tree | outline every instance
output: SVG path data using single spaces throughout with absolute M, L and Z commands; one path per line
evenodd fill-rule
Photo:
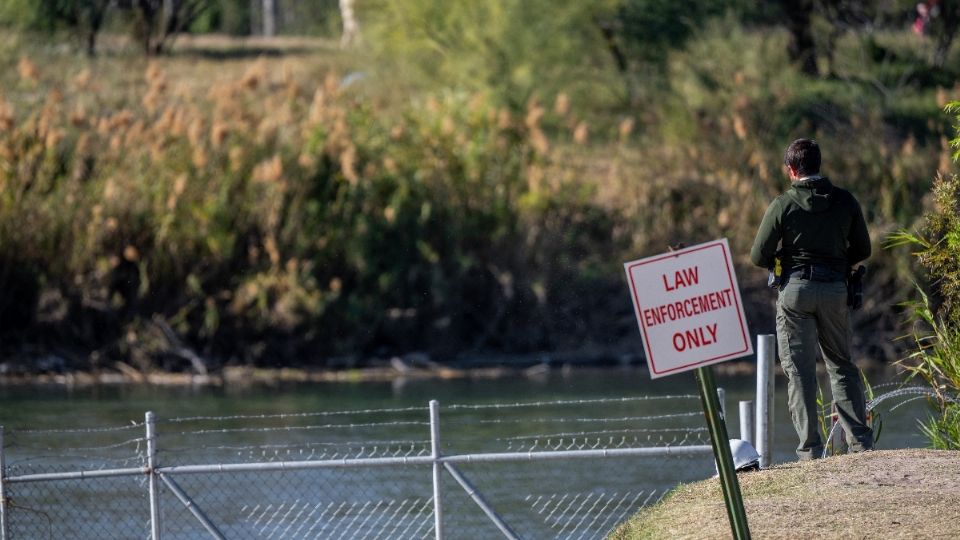
M 85 2 L 80 2 L 80 6 L 77 8 L 80 12 L 79 20 L 81 27 L 85 29 L 85 41 L 87 54 L 91 56 L 95 55 L 96 41 L 96 37 L 104 22 L 111 3 L 110 0 L 89 0 Z
M 707 0 L 693 4 L 671 0 L 622 0 L 615 13 L 616 24 L 631 56 L 645 62 L 659 64 L 665 62 L 668 49 L 681 47 L 707 19 L 722 12 L 722 3 L 715 0 Z
M 80 2 L 69 0 L 40 0 L 17 6 L 28 28 L 50 33 L 63 29 L 79 35 L 84 44 L 87 54 L 93 56 L 96 51 L 96 42 L 97 36 L 103 25 L 112 3 L 110 0 L 87 0 Z
M 722 13 L 722 3 L 715 0 L 705 0 L 694 5 L 672 0 L 621 0 L 616 8 L 605 18 L 597 17 L 597 23 L 614 63 L 626 80 L 630 104 L 635 104 L 637 99 L 636 76 L 634 72 L 638 64 L 662 70 L 666 64 L 669 50 L 681 47 L 708 18 Z
M 263 35 L 267 37 L 272 37 L 276 35 L 276 9 L 275 0 L 262 0 Z
M 212 4 L 208 0 L 119 0 L 119 7 L 132 11 L 134 17 L 133 26 L 133 37 L 142 44 L 144 51 L 147 55 L 154 55 L 163 53 L 178 34 L 188 29 Z
M 849 31 L 854 31 L 871 26 L 878 16 L 876 3 L 859 0 L 817 0 L 818 11 L 830 25 L 830 29 L 820 47 L 827 61 L 828 75 L 836 75 L 834 55 L 839 38 Z
M 946 0 L 933 4 L 937 11 L 936 16 L 931 17 L 929 32 L 935 43 L 933 58 L 933 64 L 937 67 L 944 66 L 953 41 L 960 26 L 960 1 L 952 0 Z
M 494 92 L 512 107 L 524 108 L 533 95 L 548 96 L 580 84 L 588 91 L 597 92 L 597 87 L 617 78 L 604 38 L 595 21 L 610 16 L 615 1 L 585 2 L 578 0 L 407 0 L 401 3 L 388 0 L 370 0 L 357 5 L 359 18 L 364 21 L 364 41 L 379 60 L 391 64 L 383 72 L 402 74 L 410 83 L 432 87 L 444 86 L 473 91 L 480 90 Z
M 811 20 L 814 8 L 814 0 L 780 0 L 780 3 L 789 35 L 788 48 L 788 54 L 791 61 L 798 66 L 803 73 L 814 76 L 819 74 L 816 61 L 816 44 L 814 40 L 811 24 Z
M 339 0 L 339 7 L 342 23 L 342 34 L 340 44 L 341 48 L 345 48 L 357 42 L 360 38 L 359 29 L 359 25 L 356 19 L 354 9 L 354 0 Z

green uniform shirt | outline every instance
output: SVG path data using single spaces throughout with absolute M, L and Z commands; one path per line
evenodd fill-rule
M 815 176 L 793 182 L 790 188 L 771 203 L 763 218 L 751 251 L 751 261 L 759 267 L 772 268 L 775 256 L 780 256 L 784 270 L 810 264 L 823 265 L 840 272 L 845 272 L 850 266 L 869 257 L 871 250 L 870 239 L 860 205 L 851 193 L 835 186 L 825 177 Z

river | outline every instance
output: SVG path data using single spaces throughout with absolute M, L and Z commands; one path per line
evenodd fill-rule
M 417 379 L 388 382 L 347 382 L 226 387 L 206 386 L 191 387 L 131 385 L 70 387 L 56 386 L 0 386 L 0 422 L 7 430 L 30 429 L 56 429 L 71 426 L 92 427 L 142 421 L 145 411 L 155 411 L 159 417 L 206 416 L 335 411 L 422 406 L 434 398 L 443 405 L 530 401 L 579 400 L 650 395 L 697 394 L 692 372 L 652 381 L 644 368 L 583 369 L 552 370 L 540 376 L 513 376 L 494 378 Z M 916 428 L 916 422 L 926 414 L 922 400 L 904 405 L 891 412 L 886 410 L 903 400 L 893 400 L 880 408 L 884 425 L 878 446 L 882 448 L 924 447 L 925 440 Z M 785 380 L 779 372 L 776 378 L 774 457 L 776 462 L 791 460 L 794 437 L 786 407 Z M 731 419 L 727 428 L 732 438 L 738 433 L 737 404 L 739 400 L 754 399 L 755 379 L 753 375 L 720 375 L 716 384 L 726 390 Z M 887 372 L 876 372 L 869 375 L 878 393 L 892 388 L 889 384 L 896 379 Z
M 652 381 L 644 368 L 578 368 L 496 378 L 421 379 L 386 382 L 325 383 L 219 387 L 97 386 L 85 387 L 0 387 L 0 422 L 5 427 L 7 460 L 14 475 L 63 470 L 140 466 L 129 451 L 141 455 L 144 412 L 156 412 L 160 465 L 184 465 L 429 455 L 428 401 L 440 402 L 442 451 L 446 455 L 490 451 L 518 451 L 645 446 L 709 445 L 692 372 Z M 574 524 L 602 532 L 644 503 L 654 502 L 678 483 L 707 478 L 715 472 L 708 456 L 693 456 L 463 465 L 463 471 L 501 512 L 510 514 L 517 505 L 531 506 L 526 513 L 509 516 L 527 538 L 565 536 Z M 360 527 L 359 522 L 382 525 L 380 505 L 408 504 L 409 513 L 394 513 L 394 530 L 408 519 L 429 531 L 430 468 L 388 477 L 370 471 L 315 473 L 284 472 L 283 485 L 276 485 L 277 474 L 178 476 L 188 493 L 217 493 L 219 498 L 199 501 L 222 522 L 234 524 L 227 537 L 239 536 L 252 524 L 279 524 L 283 516 L 309 515 L 303 501 L 327 497 L 331 491 L 351 502 L 336 523 L 325 517 L 324 526 Z M 111 537 L 103 531 L 125 528 L 114 537 L 141 533 L 146 520 L 143 485 L 102 484 L 96 500 L 132 505 L 122 513 L 130 523 L 112 515 L 94 520 L 94 511 L 80 504 L 81 517 L 66 514 L 52 517 L 53 524 L 79 520 L 97 537 Z M 878 409 L 883 425 L 877 447 L 883 449 L 926 446 L 916 422 L 927 414 L 923 399 L 905 403 L 903 398 L 887 400 Z M 444 490 L 447 521 L 469 537 L 490 537 L 490 523 L 449 479 Z M 774 463 L 792 461 L 795 442 L 785 403 L 785 379 L 776 378 Z M 754 398 L 754 375 L 719 375 L 716 383 L 725 389 L 730 437 L 738 435 L 737 401 Z M 200 538 L 195 522 L 173 500 L 164 504 L 165 537 Z M 15 491 L 20 500 L 45 499 L 59 511 L 73 512 L 78 500 L 89 500 L 90 491 Z M 23 538 L 43 533 L 30 513 L 13 514 Z M 893 389 L 888 372 L 869 375 L 880 393 Z M 545 535 L 527 520 L 541 518 L 550 534 Z M 375 503 L 378 518 L 357 519 Z M 268 501 L 292 501 L 283 513 Z M 273 537 L 291 536 L 293 521 Z M 21 489 L 46 487 L 32 483 L 12 485 Z M 120 431 L 100 432 L 102 427 L 117 427 Z M 110 458 L 90 455 L 110 451 Z

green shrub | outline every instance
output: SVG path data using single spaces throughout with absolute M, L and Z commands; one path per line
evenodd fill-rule
M 955 321 L 950 321 L 936 315 L 931 308 L 929 298 L 921 293 L 922 299 L 913 305 L 913 318 L 924 327 L 914 332 L 915 349 L 908 357 L 899 362 L 908 375 L 907 380 L 917 378 L 930 387 L 934 395 L 933 402 L 935 411 L 926 422 L 921 424 L 921 429 L 935 448 L 960 450 L 960 328 Z
M 395 83 L 399 72 L 405 74 L 405 82 L 417 89 L 452 88 L 493 93 L 494 98 L 516 110 L 522 110 L 531 98 L 553 96 L 563 90 L 579 102 L 583 98 L 603 107 L 625 104 L 627 72 L 638 54 L 664 58 L 671 43 L 665 24 L 690 32 L 693 26 L 687 17 L 671 17 L 668 1 L 604 0 L 600 2 L 581 2 L 573 0 L 501 0 L 494 2 L 477 2 L 469 0 L 413 0 L 401 4 L 378 0 L 363 4 L 361 18 L 365 23 L 365 38 L 379 69 Z M 657 23 L 641 32 L 624 23 L 624 16 L 641 23 L 645 3 L 663 7 L 657 14 Z
M 919 248 L 915 255 L 927 274 L 936 297 L 931 298 L 918 287 L 921 296 L 920 300 L 910 303 L 912 319 L 916 326 L 913 336 L 916 348 L 909 356 L 900 362 L 910 378 L 919 378 L 933 390 L 936 412 L 921 428 L 936 448 L 960 449 L 960 176 L 954 174 L 936 178 L 933 187 L 933 208 L 926 214 L 922 230 L 917 234 L 901 231 L 891 237 L 890 245 L 913 245 Z M 960 102 L 952 102 L 946 109 L 960 120 Z M 960 128 L 958 136 L 950 142 L 955 148 L 960 146 Z
M 9 273 L 8 283 L 24 284 L 25 294 L 10 319 L 32 310 L 44 326 L 37 335 L 77 338 L 86 347 L 122 356 L 131 342 L 158 316 L 206 355 L 255 362 L 324 359 L 336 353 L 370 357 L 422 349 L 449 355 L 459 351 L 630 350 L 637 333 L 629 300 L 623 292 L 620 262 L 673 245 L 727 237 L 743 265 L 763 209 L 786 184 L 779 157 L 791 136 L 815 136 L 823 145 L 829 175 L 860 197 L 873 232 L 916 217 L 941 150 L 936 121 L 927 137 L 892 129 L 890 112 L 900 106 L 917 126 L 934 94 L 905 86 L 884 99 L 855 78 L 811 82 L 786 68 L 783 32 L 753 32 L 726 18 L 688 36 L 682 51 L 667 52 L 668 70 L 641 84 L 640 107 L 623 108 L 622 83 L 603 44 L 590 50 L 589 20 L 572 31 L 525 10 L 530 6 L 507 3 L 462 6 L 468 10 L 517 9 L 509 13 L 491 12 L 487 27 L 433 33 L 424 21 L 397 32 L 424 30 L 408 39 L 423 72 L 382 71 L 349 83 L 320 66 L 339 65 L 346 72 L 378 69 L 356 57 L 321 44 L 278 59 L 213 61 L 190 51 L 146 63 L 134 52 L 95 62 L 64 55 L 55 47 L 0 46 L 0 188 L 0 263 L 30 270 L 27 280 Z M 881 332 L 895 329 L 889 303 L 896 302 L 909 256 L 888 251 L 871 259 L 871 296 L 861 318 L 872 328 L 858 348 L 866 354 L 894 356 Z M 745 299 L 760 314 L 770 297 L 760 274 L 741 273 Z M 588 15 L 595 6 L 537 3 L 564 16 Z M 837 117 L 814 123 L 817 103 L 827 97 Z M 537 19 L 538 36 L 524 31 L 518 13 Z M 413 94 L 399 91 L 407 76 L 420 86 Z M 111 329 L 112 334 L 88 336 L 88 325 Z M 405 14 L 428 13 L 428 1 Z M 475 45 L 484 49 L 459 61 Z M 423 45 L 438 38 L 441 49 Z

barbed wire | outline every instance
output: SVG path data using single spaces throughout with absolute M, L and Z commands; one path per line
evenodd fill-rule
M 866 402 L 866 410 L 871 411 L 884 401 L 895 398 L 907 395 L 916 396 L 898 404 L 890 410 L 892 411 L 908 402 L 927 397 L 933 397 L 938 395 L 936 391 L 930 387 L 920 386 L 914 386 L 910 387 L 905 387 L 885 393 Z M 840 422 L 835 422 L 831 428 L 827 436 L 827 441 L 832 440 L 837 430 L 842 428 Z M 949 396 L 944 396 L 948 401 L 960 403 L 960 398 Z M 823 457 L 827 457 L 828 447 L 824 446 Z
M 890 410 L 891 412 L 896 410 L 902 406 L 915 401 L 923 399 L 926 399 L 930 396 L 924 395 L 918 395 L 907 399 L 891 407 Z
M 419 412 L 424 413 L 429 410 L 425 407 L 407 407 L 401 408 L 367 409 L 336 411 L 321 411 L 298 413 L 287 413 L 244 415 L 208 416 L 177 417 L 169 419 L 158 420 L 157 423 L 181 423 L 199 421 L 225 421 L 259 419 L 280 419 L 354 415 L 379 414 L 391 414 L 411 412 Z
M 251 445 L 235 446 L 229 445 L 207 446 L 193 446 L 178 448 L 171 448 L 161 447 L 156 453 L 193 453 L 199 450 L 223 450 L 227 451 L 264 450 L 277 450 L 299 448 L 328 447 L 353 447 L 371 445 L 382 445 L 386 446 L 399 445 L 430 445 L 430 440 L 371 440 L 366 441 L 320 442 L 306 442 L 294 444 L 279 444 Z
M 182 436 L 237 433 L 266 432 L 287 431 L 300 431 L 334 429 L 352 429 L 374 427 L 420 426 L 430 426 L 429 422 L 415 421 L 396 421 L 394 422 L 381 422 L 346 424 L 327 424 L 304 426 L 291 426 L 248 428 L 235 428 L 215 429 L 188 431 L 166 434 L 164 436 Z
M 145 456 L 141 455 L 137 455 L 125 457 L 110 457 L 91 455 L 64 453 L 56 454 L 38 455 L 27 457 L 20 459 L 12 459 L 7 462 L 7 467 L 14 467 L 19 466 L 23 468 L 28 465 L 34 465 L 42 462 L 56 460 L 82 460 L 87 463 L 95 463 L 97 462 L 126 464 L 131 463 L 140 463 L 145 461 Z
M 18 443 L 15 447 L 20 450 L 25 449 L 35 449 L 50 452 L 54 451 L 63 452 L 70 452 L 77 451 L 84 452 L 115 449 L 136 443 L 138 450 L 141 444 L 147 440 L 141 437 L 127 440 L 120 442 L 111 444 L 95 446 L 56 447 L 27 445 Z
M 682 437 L 678 436 L 667 439 L 662 436 L 656 437 L 649 434 L 644 442 L 643 437 L 622 437 L 618 442 L 613 436 L 605 440 L 601 438 L 560 438 L 556 440 L 550 438 L 536 439 L 518 444 L 514 447 L 514 442 L 508 443 L 507 448 L 513 451 L 531 452 L 540 449 L 545 451 L 571 450 L 650 447 L 650 444 L 642 445 L 643 442 L 669 446 L 681 446 L 687 443 L 690 438 L 689 434 Z
M 410 446 L 397 446 L 393 447 L 367 446 L 336 449 L 315 449 L 305 448 L 298 451 L 294 449 L 253 449 L 236 451 L 236 455 L 270 462 L 278 460 L 289 461 L 292 456 L 297 461 L 313 461 L 372 458 L 377 457 L 406 457 L 430 455 L 430 450 L 426 447 Z
M 682 432 L 705 432 L 709 429 L 705 427 L 691 427 L 683 428 L 679 427 L 677 428 L 644 428 L 613 430 L 570 432 L 564 432 L 551 434 L 529 435 L 496 438 L 497 441 L 510 441 L 527 440 L 536 438 L 557 437 L 571 437 L 597 435 L 614 435 L 628 433 L 664 433 L 681 431 Z
M 319 537 L 363 539 L 424 538 L 433 534 L 433 498 L 416 497 L 429 494 L 429 467 L 372 469 L 360 461 L 347 469 L 314 469 L 309 465 L 271 477 L 260 475 L 184 475 L 184 486 L 214 519 L 221 517 L 229 537 L 250 533 L 264 538 Z M 426 407 L 400 407 L 346 411 L 179 417 L 156 422 L 174 427 L 158 430 L 158 461 L 162 466 L 193 459 L 196 466 L 210 460 L 258 462 L 357 459 L 386 456 L 430 456 Z M 703 439 L 708 428 L 685 418 L 703 417 L 701 410 L 689 404 L 663 403 L 659 407 L 676 413 L 643 415 L 651 406 L 616 406 L 654 400 L 700 400 L 695 394 L 471 405 L 458 403 L 444 408 L 442 445 L 446 448 L 464 441 L 469 452 L 561 451 L 687 445 Z M 573 470 L 512 464 L 474 464 L 473 475 L 488 475 L 489 487 L 478 484 L 504 512 L 507 522 L 537 527 L 529 536 L 573 539 L 600 538 L 639 507 L 655 501 L 670 489 L 663 480 L 655 480 L 657 489 L 637 491 L 636 478 L 626 478 L 618 465 L 604 464 L 600 473 L 589 464 Z M 105 497 L 122 504 L 133 492 L 145 499 L 149 475 L 136 476 L 136 490 L 116 495 L 121 482 L 98 479 L 73 484 L 44 479 L 10 484 L 12 496 L 57 508 L 57 532 L 68 531 L 80 520 L 70 510 L 78 493 L 87 493 L 92 505 L 104 506 Z M 109 444 L 50 448 L 45 440 L 26 439 L 30 446 L 17 443 L 7 470 L 47 466 L 46 460 L 70 460 L 61 467 L 103 468 L 112 462 L 143 464 L 146 437 L 139 437 Z M 469 527 L 491 526 L 460 491 L 451 490 L 444 505 L 452 537 L 489 537 Z M 144 422 L 109 428 L 23 431 L 31 435 L 90 434 L 144 428 Z M 930 395 L 923 387 L 901 388 L 877 397 L 872 406 L 898 395 L 911 401 Z M 36 537 L 40 531 L 38 519 L 14 513 L 24 537 Z M 352 418 L 310 422 L 295 419 L 353 416 L 358 420 L 390 420 L 351 423 Z M 97 442 L 130 437 L 99 435 L 67 442 Z M 163 520 L 164 526 L 181 527 L 189 537 L 188 520 Z M 283 437 L 259 434 L 320 431 L 325 432 Z M 121 518 L 97 520 L 118 531 Z M 43 447 L 48 454 L 22 458 L 21 454 Z M 530 410 L 550 406 L 582 406 L 578 409 Z M 509 485 L 506 480 L 521 476 L 524 484 Z M 625 461 L 630 468 L 642 469 L 643 462 Z M 164 506 L 164 512 L 184 512 L 183 508 Z M 92 527 L 81 532 L 95 538 L 97 531 Z M 524 496 L 528 489 L 548 492 Z M 226 424 L 235 421 L 249 421 L 251 425 Z M 664 458 L 675 452 L 652 452 Z M 413 422 L 409 413 L 424 414 Z M 191 422 L 217 422 L 223 425 L 195 424 Z M 363 415 L 389 415 L 393 417 L 370 418 Z M 627 414 L 605 417 L 607 411 Z M 208 462 L 205 469 L 214 470 L 217 464 Z M 684 466 L 678 475 L 692 475 Z M 134 450 L 137 455 L 121 456 L 127 450 Z M 146 518 L 132 520 L 140 527 Z M 661 420 L 664 424 L 641 424 Z M 534 418 L 514 418 L 527 414 Z
M 475 419 L 459 421 L 445 421 L 445 424 L 533 424 L 558 423 L 581 423 L 585 422 L 598 423 L 610 423 L 630 421 L 647 421 L 680 418 L 698 416 L 702 416 L 703 412 L 698 411 L 692 412 L 659 415 L 633 416 L 611 418 L 583 417 L 579 418 L 533 418 L 511 419 Z
M 619 398 L 608 398 L 581 400 L 563 400 L 551 401 L 519 402 L 507 404 L 479 404 L 475 405 L 461 404 L 455 404 L 444 406 L 444 410 L 465 410 L 496 409 L 530 407 L 539 407 L 555 405 L 564 405 L 608 404 L 644 401 L 674 399 L 699 399 L 698 395 L 667 395 L 663 396 L 643 396 Z
M 145 427 L 145 422 L 132 422 L 131 425 L 93 428 L 79 428 L 57 429 L 21 429 L 9 430 L 4 433 L 8 436 L 24 435 L 55 434 L 85 434 L 96 433 L 115 432 L 136 429 L 141 429 Z
M 867 402 L 867 410 L 871 410 L 884 401 L 890 399 L 907 395 L 936 396 L 937 392 L 933 388 L 922 386 L 914 386 L 910 387 L 906 387 L 885 393 L 872 399 Z M 946 395 L 946 399 L 953 401 L 958 401 L 957 399 Z
M 434 531 L 434 498 L 416 498 L 429 483 L 423 468 L 412 470 L 368 469 L 360 462 L 348 472 L 328 470 L 286 473 L 282 476 L 190 476 L 183 486 L 192 494 L 204 494 L 197 500 L 228 536 L 254 535 L 261 538 L 314 537 L 357 539 L 430 538 Z M 431 455 L 430 424 L 425 406 L 337 411 L 236 415 L 196 415 L 157 421 L 157 465 L 191 461 L 193 465 L 239 462 L 259 463 L 425 456 Z M 697 396 L 649 396 L 637 398 L 543 401 L 494 405 L 455 405 L 446 409 L 441 425 L 453 425 L 443 442 L 457 441 L 458 425 L 530 424 L 526 431 L 547 432 L 530 439 L 512 427 L 495 445 L 543 450 L 618 448 L 647 444 L 684 444 L 706 428 L 629 428 L 629 422 L 665 420 L 699 416 L 699 411 L 674 414 L 604 416 L 606 410 L 624 411 L 627 407 L 584 413 L 589 405 L 617 405 L 655 400 L 685 399 Z M 21 451 L 45 448 L 48 455 L 25 458 L 22 466 L 45 465 L 44 460 L 71 460 L 65 467 L 108 468 L 111 462 L 144 464 L 146 440 L 142 432 L 109 437 L 103 433 L 146 427 L 143 422 L 120 428 L 47 430 L 35 430 L 30 434 L 57 437 L 62 433 L 95 435 L 81 441 L 87 443 L 56 450 L 44 439 L 29 439 Z M 656 495 L 649 491 L 642 494 L 583 494 L 537 508 L 552 521 L 537 525 L 553 537 L 595 537 L 597 525 L 613 524 L 640 502 Z M 68 530 L 79 519 L 70 512 L 72 498 L 46 499 L 65 484 L 47 480 L 14 484 L 14 494 L 56 504 L 58 515 L 54 537 Z M 486 537 L 470 527 L 490 526 L 472 505 L 457 509 L 456 496 L 451 491 L 448 525 L 461 524 L 460 537 Z M 121 483 L 95 479 L 75 485 L 93 500 L 103 501 Z M 23 536 L 32 538 L 38 530 L 36 520 L 17 515 Z M 506 416 L 511 407 L 518 415 L 531 414 L 537 418 L 471 420 L 467 416 Z M 583 409 L 558 409 L 564 418 L 549 418 L 550 412 L 532 411 L 532 407 L 577 406 Z M 165 527 L 182 529 L 184 535 L 192 535 L 188 520 L 163 520 Z M 244 507 L 238 515 L 238 498 L 259 497 L 260 505 Z M 131 485 L 145 495 L 149 476 L 140 474 Z M 130 525 L 110 518 L 101 521 L 113 532 Z M 95 538 L 101 532 L 98 522 L 81 533 Z M 669 404 L 668 410 L 694 408 Z M 116 455 L 129 451 L 137 452 L 129 457 Z M 165 506 L 164 512 L 184 511 Z M 226 515 L 232 516 L 228 521 L 216 521 Z M 131 497 L 119 496 L 116 503 Z

